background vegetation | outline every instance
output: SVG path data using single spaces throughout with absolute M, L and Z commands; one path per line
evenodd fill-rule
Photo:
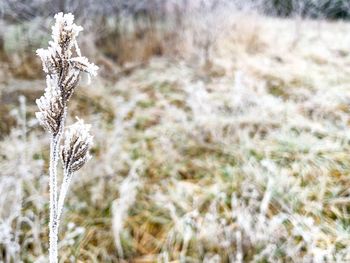
M 48 139 L 33 115 L 37 110 L 34 100 L 41 95 L 45 86 L 39 58 L 35 58 L 35 48 L 47 46 L 53 14 L 60 10 L 74 12 L 86 30 L 79 40 L 83 54 L 100 66 L 99 77 L 91 87 L 82 83 L 70 105 L 72 113 L 68 118 L 69 125 L 77 114 L 92 124 L 94 137 L 93 158 L 74 180 L 62 220 L 60 256 L 63 262 L 350 262 L 350 197 L 349 160 L 350 42 L 347 1 L 140 1 L 4 1 L 0 3 L 2 17 L 0 24 L 0 262 L 47 262 L 48 220 Z

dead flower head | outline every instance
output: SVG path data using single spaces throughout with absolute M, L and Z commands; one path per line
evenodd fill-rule
M 97 75 L 98 67 L 92 63 L 89 62 L 87 58 L 82 56 L 76 40 L 79 33 L 83 28 L 74 24 L 74 15 L 59 13 L 55 16 L 56 22 L 52 29 L 52 38 L 47 49 L 37 49 L 37 55 L 41 58 L 44 72 L 47 74 L 47 87 L 44 94 L 37 102 L 40 111 L 36 115 L 42 125 L 51 133 L 55 135 L 59 132 L 66 105 L 73 93 L 79 82 L 81 72 L 87 73 L 89 77 Z M 75 55 L 74 58 L 72 50 L 74 46 Z
M 85 124 L 83 120 L 78 119 L 76 123 L 67 128 L 65 135 L 64 143 L 61 149 L 61 157 L 62 163 L 66 171 L 70 173 L 79 170 L 91 157 L 89 153 L 89 149 L 91 148 L 93 142 L 93 138 L 89 132 L 91 125 Z

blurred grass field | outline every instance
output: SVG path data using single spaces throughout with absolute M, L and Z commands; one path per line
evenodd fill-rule
M 85 51 L 95 54 L 94 62 L 101 67 L 100 76 L 91 86 L 81 85 L 70 103 L 69 124 L 78 113 L 91 124 L 94 136 L 93 159 L 76 175 L 66 205 L 59 243 L 61 262 L 350 262 L 350 160 L 349 156 L 350 144 L 350 50 L 349 23 L 271 18 L 255 15 L 238 15 L 229 30 L 217 35 L 208 60 L 187 42 L 179 42 L 180 50 L 169 55 L 145 56 L 139 61 L 126 62 L 121 66 L 91 48 L 85 39 Z M 0 71 L 0 262 L 46 262 L 48 209 L 48 139 L 34 118 L 35 102 L 45 87 L 39 59 L 31 53 L 4 53 Z

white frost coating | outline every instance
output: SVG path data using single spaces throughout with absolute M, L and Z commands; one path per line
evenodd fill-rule
M 55 15 L 56 22 L 54 26 L 52 28 L 52 37 L 55 44 L 59 44 L 63 37 L 64 38 L 69 37 L 70 39 L 67 49 L 70 49 L 75 42 L 75 39 L 78 35 L 83 29 L 81 26 L 78 26 L 72 22 L 74 22 L 74 17 L 71 13 L 65 14 L 61 12 Z
M 50 189 L 50 219 L 49 223 L 50 233 L 49 239 L 50 247 L 50 263 L 58 263 L 58 250 L 57 246 L 58 238 L 58 223 L 56 219 L 57 217 L 57 164 L 59 155 L 58 154 L 59 142 L 57 136 L 56 138 L 52 138 L 50 148 L 50 177 L 49 181 Z
M 46 73 L 48 73 L 48 70 L 46 62 L 47 61 L 50 59 L 50 54 L 51 54 L 50 50 L 48 50 L 40 48 L 41 49 L 37 49 L 36 54 L 41 58 L 43 66 L 43 71 Z
M 47 87 L 45 88 L 45 92 L 43 96 L 36 100 L 36 103 L 40 111 L 36 112 L 36 116 L 42 126 L 52 134 L 58 129 L 57 124 L 56 120 L 55 122 L 55 117 L 60 117 L 56 115 L 59 115 L 62 111 L 62 107 L 63 103 L 60 89 L 57 86 L 55 78 L 50 78 L 48 75 L 46 79 Z
M 57 219 L 58 225 L 59 225 L 62 212 L 64 204 L 65 199 L 68 191 L 73 174 L 68 172 L 66 169 L 64 172 L 64 178 L 61 187 L 58 202 L 57 211 L 58 209 L 57 215 Z
M 67 129 L 65 133 L 65 140 L 61 150 L 61 155 L 64 168 L 64 176 L 60 191 L 58 203 L 57 214 L 58 226 L 60 221 L 60 217 L 62 213 L 63 208 L 65 199 L 72 179 L 73 173 L 77 170 L 73 168 L 79 167 L 78 169 L 88 161 L 91 157 L 89 150 L 93 143 L 93 136 L 91 136 L 89 132 L 91 127 L 89 124 L 85 124 L 83 120 L 77 118 L 77 122 L 69 127 Z
M 81 72 L 86 72 L 89 76 L 96 76 L 98 67 L 92 63 L 90 63 L 86 57 L 82 57 L 76 38 L 83 29 L 82 27 L 74 24 L 74 15 L 59 13 L 55 15 L 56 24 L 52 27 L 52 38 L 47 49 L 38 49 L 36 53 L 42 61 L 43 67 L 43 71 L 47 73 L 46 82 L 47 86 L 44 95 L 36 101 L 39 111 L 36 116 L 40 123 L 51 135 L 50 154 L 50 177 L 49 181 L 50 187 L 50 206 L 49 239 L 50 243 L 49 250 L 49 263 L 58 263 L 58 237 L 59 221 L 65 198 L 67 194 L 73 172 L 77 171 L 90 159 L 89 150 L 92 144 L 92 137 L 89 133 L 90 125 L 86 125 L 83 121 L 79 120 L 67 130 L 65 137 L 65 142 L 60 152 L 60 143 L 65 122 L 67 107 L 67 103 L 78 84 Z M 57 175 L 57 163 L 61 151 L 64 168 L 64 176 L 60 192 L 60 196 L 58 198 Z M 73 45 L 78 56 L 73 58 L 71 49 Z
M 86 57 L 81 56 L 79 57 L 71 58 L 70 61 L 74 63 L 75 66 L 79 69 L 83 71 L 85 71 L 92 76 L 96 76 L 97 75 L 98 65 L 97 67 L 94 63 L 90 63 Z
M 79 34 L 83 29 L 81 26 L 78 26 L 72 22 L 74 22 L 74 17 L 71 13 L 67 14 L 59 13 L 55 15 L 56 22 L 52 29 L 52 41 L 49 41 L 49 47 L 46 49 L 38 49 L 36 53 L 41 59 L 43 64 L 43 68 L 44 72 L 52 74 L 58 74 L 57 66 L 58 67 L 63 65 L 57 65 L 57 60 L 62 60 L 63 64 L 69 62 L 75 68 L 81 71 L 88 73 L 90 80 L 90 76 L 96 76 L 98 68 L 95 64 L 89 62 L 87 58 L 82 56 L 81 52 L 76 39 Z M 72 54 L 71 50 L 74 45 L 77 57 L 71 58 Z
M 112 214 L 113 218 L 112 222 L 112 226 L 115 243 L 118 253 L 119 258 L 123 258 L 123 251 L 121 242 L 120 237 L 123 227 L 125 219 L 130 208 L 134 203 L 136 199 L 137 191 L 138 193 L 137 189 L 140 184 L 139 175 L 137 171 L 142 164 L 141 160 L 137 160 L 133 165 L 127 178 L 124 179 L 120 186 L 119 191 L 120 198 L 114 201 L 113 200 L 112 209 Z
M 96 76 L 97 74 L 97 70 L 100 68 L 94 64 L 89 62 L 87 58 L 82 56 L 78 57 L 72 58 L 69 60 L 75 68 L 88 74 L 88 84 L 92 83 L 91 82 L 91 76 Z M 80 51 L 81 50 L 77 49 L 77 53 L 80 53 Z
M 92 144 L 93 135 L 92 137 L 90 134 L 91 125 L 89 124 L 85 124 L 83 120 L 76 117 L 77 121 L 72 125 L 68 127 L 65 135 L 66 139 L 65 140 L 65 147 L 70 146 L 67 144 L 72 142 L 70 141 L 75 137 L 73 136 L 77 136 L 79 137 L 79 141 L 84 141 L 90 144 Z
M 93 136 L 91 136 L 89 132 L 91 125 L 83 123 L 85 122 L 77 118 L 78 120 L 76 123 L 67 128 L 67 130 L 65 133 L 65 140 L 61 152 L 61 157 L 64 168 L 69 173 L 75 172 L 81 168 L 91 157 L 89 153 L 89 149 L 90 149 L 93 143 Z

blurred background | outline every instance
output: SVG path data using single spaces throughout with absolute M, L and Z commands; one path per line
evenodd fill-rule
M 345 0 L 88 0 L 0 0 L 0 262 L 47 262 L 48 240 L 48 167 L 49 139 L 35 118 L 35 100 L 44 93 L 45 83 L 40 59 L 35 55 L 36 49 L 48 47 L 55 14 L 62 11 L 74 13 L 77 24 L 85 27 L 77 39 L 83 54 L 101 68 L 90 86 L 83 80 L 70 102 L 68 124 L 78 115 L 91 124 L 94 137 L 93 159 L 74 176 L 63 215 L 59 238 L 60 262 L 350 262 L 350 107 L 350 2 Z

